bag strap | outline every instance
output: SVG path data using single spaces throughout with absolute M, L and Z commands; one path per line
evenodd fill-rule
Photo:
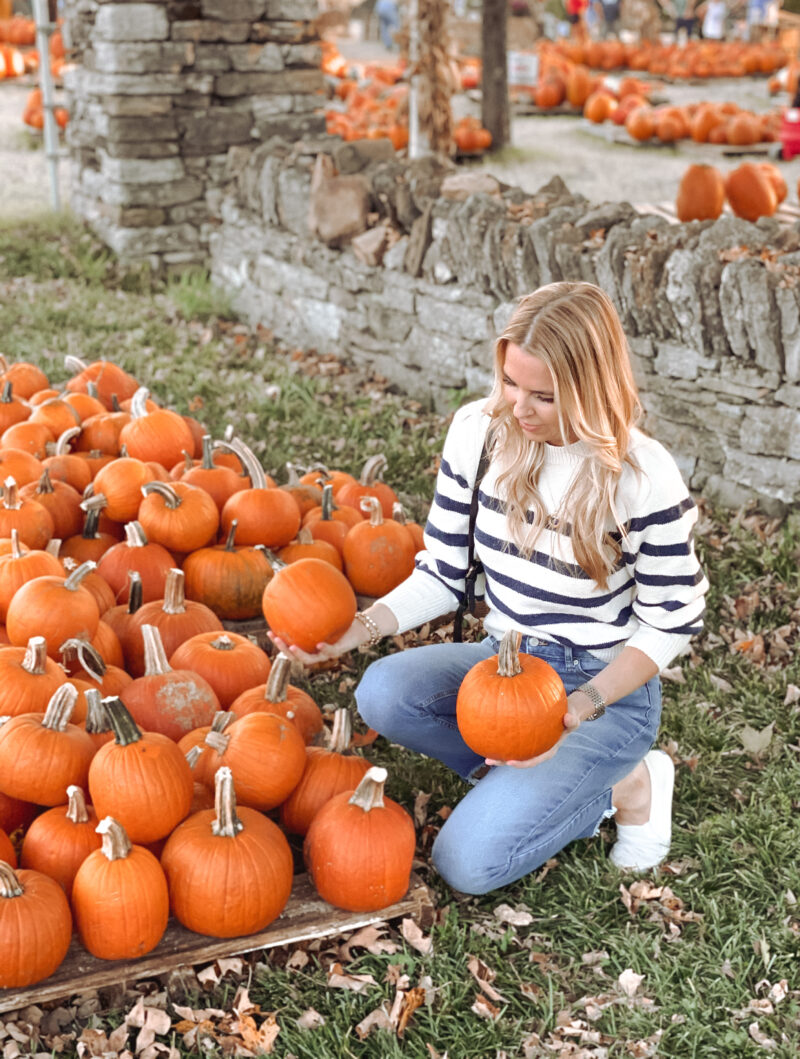
M 463 620 L 465 612 L 474 613 L 475 607 L 475 589 L 477 578 L 482 569 L 482 563 L 474 556 L 474 534 L 479 502 L 479 488 L 489 466 L 489 453 L 486 440 L 484 440 L 471 497 L 468 528 L 467 565 L 464 593 L 455 614 L 453 630 L 453 641 L 459 643 L 463 641 Z

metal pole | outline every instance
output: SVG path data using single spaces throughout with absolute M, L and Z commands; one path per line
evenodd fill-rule
M 36 27 L 37 46 L 40 58 L 39 71 L 39 82 L 42 94 L 44 121 L 44 145 L 50 178 L 52 206 L 55 211 L 60 211 L 60 197 L 58 179 L 58 162 L 59 158 L 58 129 L 54 114 L 54 89 L 50 65 L 49 46 L 49 38 L 57 27 L 50 21 L 47 0 L 32 0 Z

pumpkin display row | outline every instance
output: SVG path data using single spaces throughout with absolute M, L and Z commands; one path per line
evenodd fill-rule
M 696 220 L 713 220 L 720 216 L 727 201 L 735 215 L 752 222 L 763 216 L 772 216 L 788 193 L 786 181 L 778 168 L 770 162 L 744 163 L 725 175 L 713 166 L 700 164 L 690 166 L 682 177 L 677 194 L 676 211 L 679 220 L 686 222 Z M 800 197 L 800 182 L 798 182 L 798 197 Z

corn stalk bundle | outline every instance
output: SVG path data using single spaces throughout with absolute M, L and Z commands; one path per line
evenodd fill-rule
M 432 151 L 449 155 L 453 150 L 453 120 L 451 106 L 451 99 L 454 89 L 453 75 L 449 55 L 449 43 L 446 23 L 449 4 L 447 0 L 418 0 L 419 59 L 414 73 L 419 74 L 419 114 L 420 130 L 427 139 Z

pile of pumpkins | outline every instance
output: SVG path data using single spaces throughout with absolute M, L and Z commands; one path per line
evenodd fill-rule
M 735 41 L 690 40 L 683 45 L 676 43 L 666 44 L 644 41 L 625 43 L 615 39 L 599 41 L 573 41 L 541 42 L 537 49 L 541 57 L 557 53 L 573 63 L 604 71 L 626 69 L 672 79 L 702 79 L 716 77 L 738 77 L 773 74 L 787 63 L 792 56 L 777 42 L 754 43 Z
M 786 181 L 777 166 L 768 162 L 744 163 L 725 175 L 712 165 L 698 164 L 689 166 L 681 179 L 676 201 L 676 215 L 680 221 L 715 220 L 722 214 L 726 199 L 734 215 L 753 222 L 764 216 L 772 216 L 787 196 L 788 191 Z
M 338 711 L 326 746 L 323 714 L 310 696 L 289 683 L 290 659 L 279 655 L 274 661 L 250 639 L 223 626 L 223 621 L 264 616 L 277 635 L 309 648 L 346 630 L 357 611 L 356 591 L 376 596 L 408 575 L 421 542 L 419 528 L 403 521 L 393 491 L 376 477 L 384 458 L 369 460 L 361 481 L 342 471 L 315 470 L 280 487 L 265 475 L 254 455 L 235 437 L 213 445 L 200 423 L 158 405 L 130 374 L 104 360 L 87 365 L 70 357 L 71 378 L 57 390 L 35 364 L 0 362 L 0 621 L 0 987 L 24 987 L 52 974 L 66 954 L 74 926 L 87 950 L 104 959 L 135 958 L 159 943 L 170 911 L 188 930 L 228 938 L 260 931 L 280 913 L 292 890 L 292 858 L 286 833 L 305 835 L 305 862 L 322 897 L 343 908 L 372 911 L 397 901 L 408 887 L 415 833 L 409 814 L 382 794 L 386 774 L 352 751 L 348 710 Z M 22 835 L 19 871 L 11 834 Z M 358 827 L 372 836 L 360 844 Z
M 684 139 L 719 145 L 748 146 L 763 142 L 777 142 L 780 138 L 783 110 L 778 108 L 759 115 L 732 102 L 715 103 L 703 102 L 678 106 L 652 106 L 644 99 L 631 94 L 618 101 L 604 87 L 590 94 L 585 102 L 583 114 L 588 120 L 600 124 L 609 120 L 624 127 L 627 133 L 638 142 L 657 141 L 663 143 L 673 143 Z
M 0 20 L 0 80 L 18 77 L 38 70 L 40 63 L 39 51 L 34 47 L 36 36 L 35 24 L 33 20 L 20 16 L 15 16 L 10 19 Z M 61 30 L 57 30 L 50 36 L 49 49 L 51 72 L 56 79 L 62 76 L 65 59 L 65 49 Z

